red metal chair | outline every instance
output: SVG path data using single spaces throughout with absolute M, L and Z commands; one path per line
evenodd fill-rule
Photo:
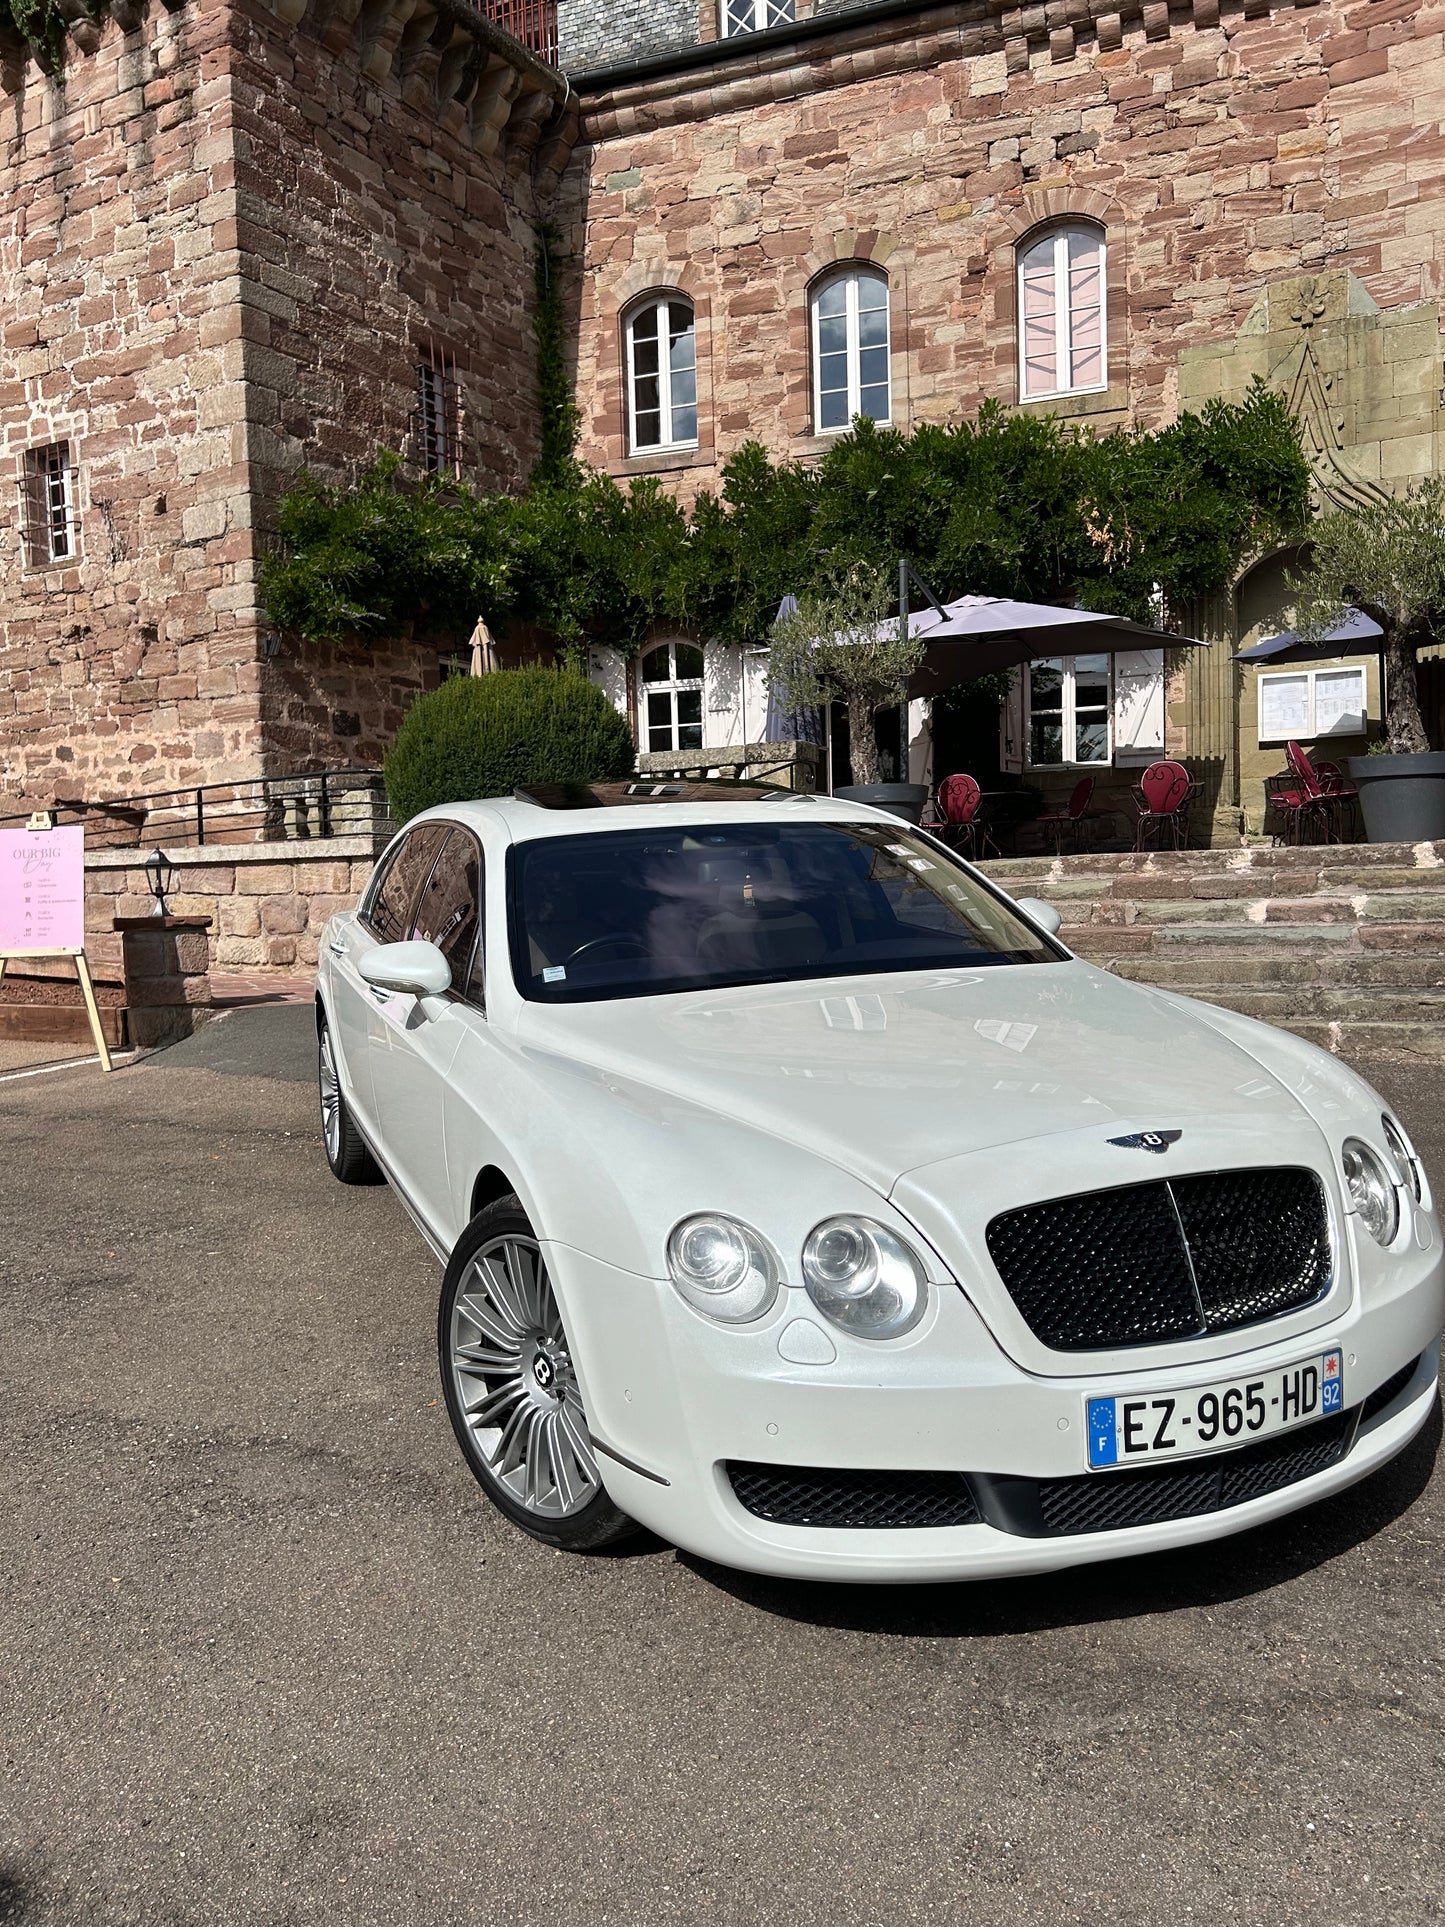
M 995 854 L 999 852 L 980 813 L 982 794 L 979 784 L 970 774 L 956 773 L 942 781 L 937 792 L 937 804 L 943 820 L 941 833 L 945 841 L 974 858 L 984 855 L 991 845 Z
M 1166 759 L 1152 764 L 1144 771 L 1135 794 L 1136 814 L 1134 850 L 1142 851 L 1150 838 L 1160 840 L 1167 829 L 1175 849 L 1187 846 L 1188 840 L 1187 803 L 1196 787 L 1186 768 L 1179 762 Z
M 1358 813 L 1358 790 L 1347 785 L 1339 765 L 1328 760 L 1314 760 L 1313 767 L 1330 810 L 1336 814 L 1337 841 L 1345 841 L 1345 819 L 1348 819 L 1348 841 L 1358 841 L 1359 826 Z
M 1076 783 L 1065 809 L 1040 815 L 1035 820 L 1036 825 L 1053 832 L 1056 854 L 1062 855 L 1065 835 L 1072 836 L 1075 852 L 1082 848 L 1086 814 L 1094 789 L 1096 779 L 1092 776 L 1085 776 Z

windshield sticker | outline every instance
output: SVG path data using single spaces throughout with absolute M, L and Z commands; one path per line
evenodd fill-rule
M 565 966 L 546 966 L 542 972 L 543 983 L 551 983 L 564 980 L 567 974 Z

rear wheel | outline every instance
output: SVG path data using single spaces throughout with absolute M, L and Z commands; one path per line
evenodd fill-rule
M 563 1549 L 581 1551 L 602 1547 L 637 1530 L 632 1521 L 613 1504 L 603 1487 L 560 1314 L 537 1237 L 514 1196 L 484 1208 L 463 1233 L 447 1269 L 439 1306 L 438 1345 L 445 1400 L 454 1430 L 476 1480 L 498 1509 L 532 1536 Z
M 382 1181 L 382 1175 L 352 1118 L 342 1093 L 329 1026 L 323 1016 L 318 1037 L 318 1082 L 324 1147 L 331 1172 L 340 1181 L 350 1185 L 374 1184 Z

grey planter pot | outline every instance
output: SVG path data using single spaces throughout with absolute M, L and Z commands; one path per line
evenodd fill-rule
M 1433 751 L 1409 754 L 1384 754 L 1349 758 L 1346 765 L 1351 783 L 1358 789 L 1367 839 L 1371 843 L 1417 842 L 1445 839 L 1445 752 Z
M 843 786 L 833 792 L 840 798 L 866 803 L 887 811 L 914 825 L 921 823 L 923 809 L 929 797 L 929 788 L 925 785 L 898 783 L 885 783 Z

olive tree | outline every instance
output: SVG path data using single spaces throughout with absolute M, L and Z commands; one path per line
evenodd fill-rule
M 1430 746 L 1420 706 L 1416 673 L 1420 650 L 1436 641 L 1445 629 L 1445 479 L 1431 478 L 1400 497 L 1323 518 L 1312 531 L 1312 553 L 1307 568 L 1288 585 L 1296 597 L 1296 627 L 1304 640 L 1319 639 L 1351 609 L 1359 609 L 1381 627 L 1386 689 L 1386 735 L 1389 751 L 1400 753 L 1428 752 Z
M 879 712 L 898 702 L 923 654 L 924 644 L 909 635 L 905 617 L 896 612 L 897 580 L 891 571 L 861 562 L 826 578 L 820 587 L 797 598 L 797 608 L 778 621 L 771 636 L 770 676 L 784 703 L 794 709 L 837 700 L 848 708 L 851 773 L 856 784 L 873 784 L 883 780 L 873 721 Z

